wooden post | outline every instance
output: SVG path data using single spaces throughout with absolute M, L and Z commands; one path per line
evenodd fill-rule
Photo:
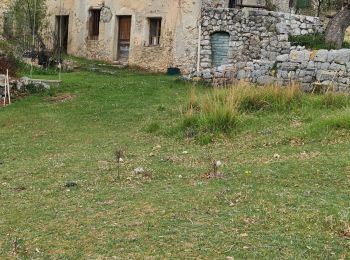
M 6 106 L 7 94 L 7 79 L 5 74 L 5 85 L 4 83 L 5 87 L 4 92 L 3 104 L 4 108 Z
M 8 98 L 8 102 L 10 106 L 11 103 L 11 99 L 10 88 L 9 81 L 9 77 L 8 68 L 7 70 L 6 80 L 7 84 Z M 6 86 L 6 83 L 5 84 Z

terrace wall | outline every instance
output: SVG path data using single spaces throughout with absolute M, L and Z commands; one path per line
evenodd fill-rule
M 286 84 L 292 81 L 300 81 L 306 90 L 310 90 L 317 85 L 319 86 L 332 87 L 335 91 L 350 92 L 350 49 L 309 51 L 302 47 L 292 47 L 288 39 L 288 35 L 300 35 L 322 33 L 324 29 L 323 23 L 318 18 L 305 16 L 259 10 L 248 11 L 233 9 L 224 9 L 204 8 L 202 12 L 202 32 L 200 58 L 200 71 L 193 74 L 195 80 L 202 79 L 216 85 L 222 85 L 233 80 L 246 80 L 261 85 L 275 83 Z M 221 45 L 225 42 L 217 43 L 217 33 L 222 36 L 229 33 L 228 49 Z M 219 57 L 223 64 L 216 64 Z

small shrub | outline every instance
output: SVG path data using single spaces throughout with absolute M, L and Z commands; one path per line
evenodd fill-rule
M 159 105 L 157 109 L 157 111 L 162 112 L 164 112 L 166 109 L 167 108 L 163 105 Z
M 35 84 L 31 83 L 31 84 L 26 85 L 22 88 L 21 92 L 29 94 L 34 94 L 49 93 L 49 89 L 46 89 L 44 85 L 40 84 Z
M 293 46 L 304 46 L 309 49 L 313 49 L 315 50 L 322 49 L 326 49 L 330 50 L 335 48 L 335 46 L 327 44 L 326 44 L 324 35 L 319 33 L 315 33 L 317 34 L 300 35 L 296 36 L 289 35 L 289 40 Z M 350 46 L 349 42 L 344 42 L 342 48 L 349 48 Z
M 151 133 L 155 133 L 159 131 L 161 127 L 159 123 L 157 122 L 153 122 L 149 124 L 146 128 L 146 132 Z

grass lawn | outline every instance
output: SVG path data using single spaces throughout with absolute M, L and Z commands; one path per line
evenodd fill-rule
M 230 256 L 239 259 L 319 259 L 350 259 L 350 240 L 347 232 L 350 224 L 350 130 L 349 108 L 296 109 L 291 112 L 263 112 L 246 113 L 242 116 L 236 131 L 229 136 L 214 137 L 214 142 L 203 145 L 195 139 L 183 136 L 178 129 L 181 119 L 180 107 L 187 106 L 190 85 L 170 77 L 116 69 L 114 76 L 102 70 L 93 72 L 83 70 L 61 75 L 64 83 L 56 93 L 35 95 L 18 100 L 11 106 L 0 110 L 0 258 L 41 259 L 138 259 L 150 257 L 158 259 L 177 258 L 225 259 Z M 213 160 L 223 161 L 221 178 L 205 178 Z M 124 162 L 119 168 L 115 162 L 115 153 L 119 148 L 124 151 Z M 200 95 L 207 93 L 210 89 L 198 85 L 197 90 Z M 133 169 L 143 166 L 145 174 L 134 174 Z M 56 75 L 36 75 L 40 77 L 57 79 Z

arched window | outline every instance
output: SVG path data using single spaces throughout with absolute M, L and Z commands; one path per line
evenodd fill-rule
M 225 32 L 216 32 L 211 35 L 212 56 L 212 66 L 217 67 L 227 63 L 228 61 L 228 57 L 229 45 L 230 37 L 229 33 Z

